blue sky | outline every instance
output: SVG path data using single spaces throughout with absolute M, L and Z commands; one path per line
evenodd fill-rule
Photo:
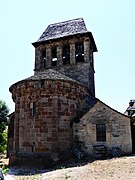
M 134 63 L 135 55 L 135 23 L 134 19 L 135 15 L 135 0 L 84 0 L 70 0 L 66 1 L 58 0 L 45 0 L 25 0 L 21 1 L 17 0 L 3 0 L 0 4 L 0 15 L 1 19 L 0 34 L 0 45 L 1 49 L 0 64 L 0 80 L 1 84 L 0 89 L 0 98 L 6 102 L 12 112 L 14 109 L 14 105 L 9 89 L 12 84 L 33 74 L 34 64 L 34 47 L 30 44 L 37 40 L 48 25 L 54 23 L 76 18 L 83 17 L 85 21 L 88 30 L 92 32 L 98 49 L 98 51 L 95 55 L 95 79 L 96 95 L 99 99 L 113 108 L 121 112 L 124 112 L 128 105 L 130 99 L 135 99 L 135 90 L 134 77 L 135 61 Z

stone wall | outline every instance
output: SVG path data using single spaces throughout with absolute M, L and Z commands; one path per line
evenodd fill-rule
M 61 67 L 57 67 L 54 69 L 61 73 L 79 82 L 87 87 L 90 87 L 90 89 L 93 95 L 95 95 L 95 91 L 94 78 L 93 72 L 91 72 L 92 70 L 89 63 L 83 63 L 85 64 L 79 63 L 81 64 L 74 65 L 70 66 L 72 65 L 69 65 Z
M 40 154 L 50 156 L 54 161 L 59 159 L 62 153 L 70 152 L 70 150 L 73 142 L 72 137 L 72 130 L 70 127 L 70 122 L 72 118 L 76 116 L 77 110 L 80 103 L 82 107 L 86 105 L 84 96 L 89 96 L 89 94 L 85 88 L 77 83 L 59 80 L 44 80 L 38 81 L 26 80 L 28 81 L 23 81 L 16 84 L 12 88 L 12 94 L 15 105 L 14 133 L 14 144 L 13 151 L 10 156 L 10 164 L 16 163 L 17 159 L 21 157 L 28 157 L 37 156 Z
M 119 147 L 123 154 L 127 154 L 132 153 L 131 131 L 130 126 L 130 118 L 112 109 L 108 106 L 98 100 L 95 104 L 89 111 L 89 112 L 84 115 L 78 124 L 74 124 L 74 141 L 77 141 L 81 146 L 84 151 L 88 154 L 92 155 L 96 153 L 94 147 L 102 145 L 106 147 L 109 154 L 110 152 L 111 154 L 113 146 L 114 147 Z M 96 132 L 96 124 L 105 124 L 106 126 L 106 140 L 105 142 L 101 142 L 97 141 Z

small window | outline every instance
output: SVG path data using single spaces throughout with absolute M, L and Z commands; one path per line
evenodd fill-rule
M 46 50 L 44 50 L 42 51 L 41 64 L 41 68 L 46 68 Z
M 30 106 L 33 118 L 36 114 L 36 102 L 32 102 L 31 104 L 30 102 Z
M 75 45 L 75 52 L 76 62 L 84 62 L 84 48 L 83 43 L 79 43 Z
M 42 80 L 40 81 L 41 87 L 42 89 L 44 86 L 44 80 Z
M 64 46 L 63 48 L 62 57 L 63 61 L 63 65 L 70 64 L 70 46 L 66 45 L 68 46 Z
M 96 127 L 96 135 L 97 141 L 101 141 L 105 142 L 106 140 L 106 125 L 104 124 L 97 124 Z
M 52 50 L 52 66 L 57 66 L 57 50 L 58 49 L 54 48 Z

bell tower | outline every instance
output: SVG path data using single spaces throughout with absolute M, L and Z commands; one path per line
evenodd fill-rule
M 53 69 L 58 72 L 67 76 L 75 80 L 81 84 L 87 87 L 90 91 L 92 96 L 95 96 L 95 91 L 94 72 L 95 74 L 94 67 L 94 58 L 93 53 L 97 51 L 97 49 L 92 33 L 88 31 L 85 24 L 83 19 L 81 18 L 77 18 L 79 19 L 75 19 L 63 22 L 52 24 L 48 26 L 41 36 L 36 42 L 32 43 L 35 48 L 35 70 L 34 68 L 35 73 L 47 71 L 45 70 L 49 69 Z

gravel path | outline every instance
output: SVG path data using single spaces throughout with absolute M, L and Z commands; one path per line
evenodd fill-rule
M 9 174 L 11 174 L 14 179 L 17 180 L 37 180 L 86 180 L 135 180 L 135 156 L 130 156 L 132 157 L 112 158 L 114 159 L 104 160 L 98 160 L 87 164 L 82 166 L 69 168 L 62 168 L 57 170 L 46 172 L 48 171 L 44 170 L 40 171 L 36 170 L 36 173 L 34 170 L 26 168 L 20 169 L 16 167 L 10 169 Z

